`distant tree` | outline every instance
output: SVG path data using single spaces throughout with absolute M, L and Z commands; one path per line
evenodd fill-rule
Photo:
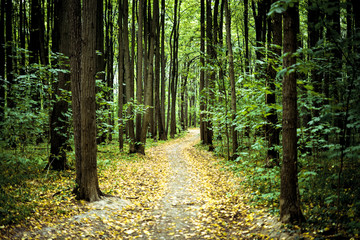
M 5 53 L 4 49 L 5 41 L 5 2 L 6 1 L 2 0 L 0 4 L 1 4 L 0 9 L 0 66 L 6 66 L 5 65 Z M 3 122 L 4 118 L 5 108 L 5 89 L 6 85 L 5 84 L 5 69 L 6 68 L 2 67 L 0 69 L 0 122 Z
M 265 102 L 270 110 L 267 114 L 266 118 L 267 122 L 266 127 L 266 132 L 265 136 L 268 144 L 268 147 L 266 161 L 266 166 L 268 167 L 279 166 L 279 154 L 277 148 L 279 144 L 279 140 L 280 130 L 277 126 L 278 122 L 278 118 L 277 113 L 274 107 L 276 103 L 276 85 L 275 87 L 277 73 L 276 68 L 276 62 L 272 59 L 277 59 L 281 55 L 282 37 L 282 15 L 276 13 L 268 19 L 268 47 L 273 54 L 269 54 L 268 58 L 272 58 L 267 67 L 267 72 L 266 85 L 268 89 L 266 96 Z
M 231 35 L 231 13 L 229 8 L 229 4 L 227 0 L 225 0 L 225 8 L 226 30 L 226 39 L 228 54 L 229 70 L 229 74 L 231 89 L 231 118 L 233 122 L 235 121 L 237 108 L 236 107 L 236 91 L 235 78 L 233 52 L 232 48 Z M 233 123 L 231 127 L 232 147 L 233 159 L 235 158 L 237 154 L 238 142 L 238 132 L 237 132 L 235 124 Z
M 200 40 L 200 73 L 199 94 L 199 98 L 200 104 L 199 108 L 200 112 L 200 138 L 203 144 L 204 142 L 205 144 L 206 134 L 206 128 L 205 113 L 204 115 L 206 101 L 205 90 L 205 69 L 204 71 L 205 63 L 205 0 L 201 0 L 201 1 L 200 28 L 201 33 Z
M 283 161 L 281 171 L 280 204 L 280 218 L 283 223 L 300 223 L 304 220 L 300 207 L 300 199 L 298 187 L 297 154 L 297 119 L 298 115 L 297 110 L 297 95 L 296 72 L 287 72 L 283 78 L 282 103 L 283 101 L 283 118 L 282 122 L 283 126 L 282 138 L 283 150 Z M 283 50 L 285 55 L 283 61 L 283 66 L 285 69 L 290 68 L 296 63 L 296 58 L 293 56 L 297 49 L 297 35 L 299 31 L 299 19 L 298 4 L 294 4 L 291 8 L 289 5 L 283 16 Z
M 161 84 L 160 99 L 161 104 L 160 106 L 159 127 L 159 139 L 161 140 L 165 140 L 167 139 L 167 135 L 165 123 L 165 84 L 166 80 L 165 71 L 166 66 L 165 49 L 165 0 L 162 0 L 161 3 L 161 24 L 160 22 L 161 28 L 161 41 L 160 45 L 161 51 L 160 55 L 161 63 L 161 81 L 160 86 Z
M 68 110 L 68 103 L 64 95 L 64 90 L 70 90 L 69 82 L 70 78 L 69 74 L 60 72 L 58 78 L 57 82 L 55 82 L 53 87 L 55 95 L 57 96 L 51 112 L 50 121 L 50 153 L 48 165 L 55 170 L 64 170 L 68 167 L 67 164 L 66 152 L 68 144 L 68 118 L 66 114 Z M 53 43 L 53 52 L 61 52 L 66 58 L 70 55 L 69 46 L 70 41 L 69 28 L 69 24 L 65 21 L 70 18 L 69 13 L 69 0 L 60 1 L 58 0 L 54 2 L 54 8 L 55 12 L 54 16 Z M 68 60 L 64 58 L 65 59 L 57 59 L 58 63 L 68 64 Z M 65 69 L 68 68 L 65 66 L 59 66 Z

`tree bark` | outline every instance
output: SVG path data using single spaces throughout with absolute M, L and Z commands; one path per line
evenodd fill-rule
M 286 73 L 283 79 L 283 131 L 282 135 L 283 147 L 283 162 L 281 170 L 280 204 L 280 218 L 283 223 L 301 223 L 304 219 L 300 207 L 300 198 L 298 188 L 297 155 L 297 94 L 296 75 L 294 72 Z M 296 59 L 293 55 L 297 49 L 297 34 L 299 30 L 299 20 L 298 3 L 293 7 L 289 7 L 284 14 L 283 24 L 283 47 L 285 56 L 283 62 L 283 67 L 288 68 L 292 66 L 296 63 Z
M 96 113 L 95 84 L 97 64 L 96 63 L 96 55 L 97 13 L 98 9 L 96 0 L 83 1 L 82 16 L 83 21 L 82 28 L 82 43 L 81 66 L 81 94 L 80 99 L 81 121 L 81 164 L 80 168 L 81 174 L 81 178 L 78 197 L 91 202 L 99 200 L 101 193 L 98 183 L 97 168 L 97 156 L 96 133 Z
M 74 139 L 76 170 L 76 183 L 77 185 L 74 190 L 75 193 L 78 193 L 81 180 L 81 138 L 81 123 L 80 102 L 81 88 L 80 84 L 81 80 L 81 47 L 82 49 L 81 40 L 81 0 L 75 0 L 69 2 L 69 19 L 67 19 L 69 25 L 70 33 L 69 35 L 70 39 L 69 47 L 70 49 L 70 77 L 72 97 L 73 126 L 74 130 Z

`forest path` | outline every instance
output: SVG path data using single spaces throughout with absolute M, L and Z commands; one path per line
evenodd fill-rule
M 100 187 L 107 191 L 112 191 L 116 197 L 108 197 L 93 203 L 80 202 L 83 207 L 78 208 L 79 202 L 72 201 L 66 206 L 55 202 L 65 213 L 62 219 L 55 220 L 51 215 L 40 218 L 29 219 L 30 227 L 12 229 L 5 239 L 155 239 L 262 239 L 268 237 L 272 239 L 293 239 L 288 235 L 280 230 L 280 225 L 275 218 L 261 210 L 250 209 L 246 193 L 239 183 L 242 179 L 236 176 L 230 171 L 211 153 L 194 147 L 199 141 L 199 129 L 190 129 L 185 136 L 160 144 L 147 150 L 147 155 L 136 160 L 126 160 L 118 158 L 112 153 L 114 164 L 100 173 Z

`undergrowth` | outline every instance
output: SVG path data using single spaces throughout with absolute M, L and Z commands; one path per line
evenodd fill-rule
M 299 187 L 301 198 L 301 207 L 307 221 L 301 227 L 302 232 L 308 232 L 319 239 L 345 238 L 358 238 L 360 233 L 360 180 L 358 176 L 360 165 L 359 159 L 346 159 L 344 168 L 341 180 L 340 193 L 338 196 L 338 182 L 339 160 L 331 157 L 328 152 L 321 153 L 315 156 L 299 153 L 298 162 L 298 169 Z M 279 216 L 280 178 L 280 172 L 281 166 L 276 166 L 272 168 L 267 168 L 265 163 L 266 155 L 266 149 L 265 144 L 260 141 L 242 141 L 245 143 L 240 147 L 239 156 L 234 160 L 225 160 L 227 153 L 223 143 L 219 142 L 215 142 L 215 154 L 224 157 L 223 165 L 230 169 L 238 176 L 242 176 L 244 180 L 240 183 L 249 190 L 251 205 L 265 207 L 275 216 Z

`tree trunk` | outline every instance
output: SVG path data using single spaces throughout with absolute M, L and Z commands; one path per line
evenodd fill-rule
M 231 89 L 231 115 L 232 121 L 233 123 L 231 127 L 232 145 L 232 155 L 233 153 L 232 159 L 235 159 L 237 155 L 238 141 L 238 134 L 236 129 L 235 128 L 236 108 L 237 110 L 236 103 L 236 90 L 235 79 L 234 68 L 233 53 L 231 39 L 231 15 L 228 2 L 229 1 L 225 0 L 225 8 L 226 30 L 226 39 L 228 52 L 229 70 L 229 74 Z
M 275 84 L 276 78 L 277 73 L 275 69 L 276 67 L 272 60 L 268 65 L 267 68 L 268 75 L 266 80 L 268 91 L 271 93 L 267 93 L 265 102 L 270 109 L 267 117 L 266 134 L 265 134 L 268 145 L 267 155 L 266 160 L 266 166 L 268 167 L 279 166 L 279 154 L 276 148 L 279 144 L 279 130 L 276 126 L 278 123 L 278 118 L 277 113 L 273 106 L 276 104 L 276 97 L 275 92 L 276 88 Z M 282 18 L 280 14 L 274 14 L 269 21 L 268 34 L 269 32 L 268 42 L 268 46 L 275 54 L 274 56 L 270 55 L 269 58 L 276 59 L 281 55 L 281 51 L 278 47 L 273 48 L 271 44 L 278 46 L 282 46 Z
M 280 204 L 280 218 L 283 223 L 301 223 L 304 219 L 300 207 L 300 198 L 298 189 L 297 154 L 297 103 L 296 74 L 292 72 L 285 74 L 283 81 L 283 131 L 282 135 L 283 147 L 283 162 L 281 170 Z M 284 14 L 283 27 L 283 47 L 285 56 L 283 62 L 283 67 L 288 68 L 296 63 L 296 59 L 293 55 L 297 49 L 297 34 L 299 30 L 299 20 L 298 3 L 293 7 L 289 7 Z
M 162 140 L 167 140 L 167 134 L 165 124 L 165 85 L 166 79 L 165 70 L 166 66 L 165 49 L 165 0 L 162 0 L 161 3 L 161 55 L 161 94 L 160 92 L 161 98 L 160 114 L 159 125 L 159 139 Z
M 201 141 L 205 144 L 206 134 L 206 129 L 205 116 L 204 114 L 206 101 L 205 90 L 204 91 L 205 85 L 205 69 L 204 71 L 205 63 L 205 0 L 201 0 L 201 14 L 200 19 L 201 29 L 200 50 L 200 80 L 199 87 L 200 107 L 199 105 L 200 111 L 200 137 Z
M 103 1 L 97 1 L 97 7 L 96 5 L 97 10 L 96 21 L 96 44 L 95 48 L 97 52 L 96 57 L 96 78 L 104 84 L 105 84 L 105 65 L 104 42 L 104 21 L 103 19 L 104 5 Z M 104 129 L 104 123 L 107 121 L 103 113 L 107 107 L 106 105 L 101 106 L 97 102 L 96 109 L 101 111 L 100 116 L 96 116 L 98 124 L 97 125 L 97 143 L 101 143 L 105 142 L 106 138 L 106 129 Z M 105 90 L 96 86 L 96 92 L 104 91 Z M 98 99 L 98 101 L 103 101 L 107 99 Z
M 80 168 L 81 174 L 81 178 L 78 198 L 89 201 L 96 201 L 100 199 L 101 192 L 98 185 L 97 166 L 96 124 L 96 113 L 95 84 L 97 64 L 96 57 L 97 12 L 98 10 L 96 0 L 83 1 L 82 16 L 83 21 L 82 28 L 82 43 L 81 66 L 81 94 L 80 98 L 81 120 L 81 164 Z
M 130 103 L 127 110 L 127 115 L 129 116 L 133 114 L 133 108 L 131 103 L 135 102 L 134 101 L 134 84 L 133 61 L 134 54 L 130 60 L 130 58 L 128 27 L 127 21 L 128 17 L 128 0 L 124 0 L 123 7 L 123 29 L 122 33 L 123 37 L 124 53 L 125 62 L 124 60 L 125 74 L 125 80 L 126 88 L 125 86 L 126 94 L 126 99 L 127 103 Z M 134 154 L 135 150 L 134 140 L 135 142 L 134 122 L 132 118 L 127 120 L 127 126 L 129 137 L 129 152 Z M 135 16 L 132 17 L 135 18 Z
M 5 54 L 4 47 L 2 47 L 5 43 L 5 1 L 1 0 L 0 15 L 0 62 L 0 66 L 6 66 L 5 65 Z M 6 68 L 2 67 L 0 69 L 0 122 L 4 122 L 5 106 L 5 69 Z
M 143 22 L 144 18 L 143 16 L 144 0 L 139 0 L 138 3 L 138 31 L 137 38 L 137 67 L 136 76 L 136 96 L 137 104 L 141 104 L 143 103 L 142 99 L 143 93 Z M 137 113 L 136 118 L 136 130 L 135 147 L 135 151 L 138 151 L 140 140 L 141 142 L 141 130 L 142 126 L 141 121 L 142 114 L 141 113 Z
M 208 68 L 214 63 L 216 56 L 216 52 L 214 46 L 213 26 L 212 21 L 213 21 L 212 14 L 212 7 L 211 0 L 206 0 L 206 33 L 207 41 L 206 45 L 207 49 L 207 56 L 208 54 L 207 62 Z M 215 71 L 211 70 L 207 70 L 207 88 L 208 96 L 207 111 L 211 112 L 215 102 L 215 93 L 214 95 L 215 87 L 215 78 L 216 76 Z M 205 144 L 209 145 L 209 150 L 212 151 L 213 149 L 213 131 L 212 127 L 211 114 L 209 113 L 207 115 L 206 131 L 206 135 Z
M 45 29 L 43 11 L 40 0 L 31 0 L 30 4 L 31 10 L 30 34 L 29 50 L 31 51 L 30 63 L 40 63 L 46 65 L 48 61 L 47 60 L 48 53 L 47 53 L 45 41 Z
M 55 95 L 61 98 L 56 98 L 51 114 L 50 121 L 50 143 L 51 147 L 48 165 L 55 170 L 64 170 L 69 167 L 67 165 L 66 150 L 68 143 L 69 136 L 68 127 L 68 118 L 65 116 L 69 106 L 63 95 L 63 90 L 70 90 L 69 85 L 70 75 L 67 73 L 59 73 L 58 82 L 53 86 Z M 55 10 L 54 18 L 55 20 L 53 32 L 53 51 L 63 53 L 66 57 L 70 55 L 70 52 L 68 47 L 70 43 L 69 28 L 69 24 L 65 21 L 70 18 L 69 2 L 68 0 L 58 1 L 60 0 L 54 2 Z M 69 60 L 64 60 L 66 65 Z M 66 69 L 66 66 L 59 66 L 65 69 Z M 58 61 L 62 61 L 59 58 Z
M 173 34 L 173 44 L 171 52 L 172 51 L 173 52 L 172 57 L 172 66 L 171 87 L 171 112 L 170 133 L 170 138 L 174 138 L 177 131 L 176 130 L 176 95 L 177 91 L 178 69 L 178 39 L 179 31 L 178 26 L 179 28 L 179 22 L 178 17 L 180 7 L 178 3 L 178 0 L 175 0 L 174 5 L 174 13 Z
M 74 192 L 78 193 L 81 180 L 81 161 L 81 125 L 80 102 L 80 94 L 81 70 L 81 47 L 82 49 L 81 40 L 81 0 L 75 0 L 69 2 L 69 17 L 68 21 L 70 32 L 69 36 L 70 38 L 69 46 L 70 50 L 70 77 L 72 97 L 72 104 L 74 136 L 75 157 L 76 167 L 76 182 L 77 186 L 74 190 Z
M 13 38 L 12 30 L 13 26 L 13 7 L 12 0 L 2 0 L 5 1 L 6 26 L 6 38 L 5 40 L 7 44 L 5 48 L 6 64 L 6 75 L 7 87 L 8 85 L 6 100 L 8 109 L 9 108 L 14 108 L 16 104 L 15 101 L 15 97 L 13 92 L 11 89 L 15 82 L 14 76 L 13 76 L 12 72 L 14 68 L 13 65 L 13 60 L 11 56 L 15 55 L 14 54 L 12 46 Z M 3 67 L 4 65 L 0 66 Z
M 123 113 L 124 99 L 123 95 L 124 91 L 124 67 L 125 63 L 124 58 L 124 51 L 125 45 L 124 38 L 126 33 L 124 33 L 124 28 L 126 24 L 127 26 L 127 17 L 125 20 L 124 13 L 125 9 L 124 5 L 126 0 L 120 0 L 119 3 L 119 10 L 118 23 L 119 31 L 118 42 L 119 46 L 118 53 L 118 120 L 119 146 L 119 150 L 122 151 L 124 146 L 124 127 L 125 123 L 123 120 Z

